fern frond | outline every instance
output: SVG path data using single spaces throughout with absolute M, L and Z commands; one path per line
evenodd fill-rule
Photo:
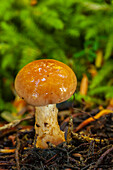
M 110 56 L 113 51 L 113 34 L 111 34 L 108 39 L 107 46 L 106 44 L 105 56 L 104 57 L 106 61 Z
M 112 70 L 113 72 L 113 60 L 106 62 L 103 66 L 102 68 L 94 78 L 91 83 L 90 85 L 90 89 L 94 89 L 96 87 L 103 81 L 104 81 L 104 80 L 111 72 Z
M 109 90 L 106 94 L 105 97 L 109 99 L 113 98 L 113 87 L 110 92 Z
M 88 94 L 92 96 L 93 95 L 97 95 L 101 94 L 105 95 L 112 92 L 110 91 L 113 91 L 113 86 L 102 86 L 98 87 L 89 91 Z
M 31 62 L 36 59 L 38 59 L 38 57 L 39 57 L 41 53 L 39 49 L 37 48 L 38 49 L 34 49 L 30 47 L 24 47 L 23 52 L 22 50 L 22 54 L 19 64 L 19 69 L 20 69 L 26 65 L 27 64 Z

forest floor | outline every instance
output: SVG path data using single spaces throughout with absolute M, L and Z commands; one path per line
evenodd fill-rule
M 85 111 L 79 108 L 74 107 L 70 109 L 64 108 L 60 109 L 58 118 L 60 127 L 65 133 L 66 141 L 55 147 L 50 143 L 48 143 L 48 149 L 43 149 L 35 148 L 34 143 L 34 138 L 35 134 L 34 127 L 34 114 L 30 117 L 15 121 L 11 123 L 6 125 L 6 122 L 2 123 L 0 130 L 0 170 L 32 170 L 63 170 L 61 169 L 70 170 L 97 170 L 95 169 L 104 170 L 113 170 L 113 111 L 108 108 L 107 109 L 99 108 L 92 109 L 91 111 Z

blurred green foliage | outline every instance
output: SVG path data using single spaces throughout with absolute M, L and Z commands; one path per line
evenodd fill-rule
M 15 98 L 12 90 L 14 79 L 17 73 L 23 66 L 32 61 L 36 59 L 46 58 L 50 58 L 58 60 L 63 62 L 69 65 L 75 72 L 77 76 L 79 82 L 82 78 L 82 74 L 84 73 L 88 76 L 89 80 L 89 87 L 88 94 L 91 98 L 92 96 L 96 97 L 101 96 L 102 99 L 109 98 L 113 98 L 113 39 L 113 1 L 111 0 L 56 0 L 1 0 L 0 5 L 0 111 L 6 110 L 11 111 L 12 109 L 11 101 Z M 100 49 L 103 53 L 103 59 L 102 64 L 100 68 L 96 68 L 98 73 L 94 78 L 91 75 L 88 71 L 89 67 L 91 64 L 95 66 L 95 61 L 97 57 L 96 52 Z M 78 92 L 79 90 L 79 83 L 78 84 Z

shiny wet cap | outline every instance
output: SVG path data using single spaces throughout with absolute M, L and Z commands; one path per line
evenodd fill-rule
M 22 98 L 29 104 L 35 106 L 44 106 L 44 105 L 60 103 L 70 98 L 73 93 L 75 92 L 77 84 L 77 80 L 75 75 L 71 68 L 66 65 L 63 63 L 56 60 L 48 59 L 43 59 L 41 60 L 36 60 L 28 64 L 21 69 L 17 75 L 15 81 L 15 88 L 18 95 Z

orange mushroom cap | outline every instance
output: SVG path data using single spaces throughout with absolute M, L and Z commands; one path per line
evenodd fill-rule
M 63 63 L 55 60 L 49 59 L 44 59 L 40 60 L 37 60 L 30 63 L 23 67 L 19 72 L 16 77 L 15 82 L 15 88 L 16 90 L 18 95 L 22 98 L 28 103 L 35 106 L 42 106 L 50 104 L 54 104 L 62 102 L 66 100 L 71 97 L 71 96 L 74 92 L 76 89 L 77 84 L 77 80 L 75 75 L 71 68 L 66 65 Z

